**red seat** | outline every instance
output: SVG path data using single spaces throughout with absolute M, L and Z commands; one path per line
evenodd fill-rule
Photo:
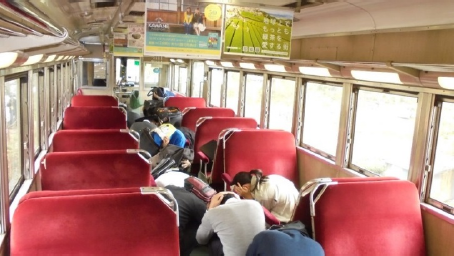
M 293 134 L 285 131 L 264 129 L 265 130 L 249 129 L 245 130 L 235 129 L 223 131 L 219 137 L 217 151 L 215 157 L 211 174 L 213 184 L 218 184 L 223 181 L 221 176 L 224 174 L 224 179 L 228 184 L 239 171 L 249 171 L 252 169 L 261 169 L 265 175 L 274 174 L 278 174 L 292 181 L 298 188 L 299 180 L 299 176 L 297 168 L 297 163 L 295 141 Z M 224 189 L 228 188 L 225 183 Z
M 257 124 L 254 118 L 232 117 L 201 117 L 198 121 L 196 127 L 195 133 L 194 150 L 195 153 L 193 162 L 195 167 L 200 161 L 200 156 L 196 153 L 200 151 L 200 147 L 212 140 L 217 140 L 219 135 L 221 131 L 228 128 L 253 129 L 257 127 Z
M 139 140 L 131 134 L 128 130 L 104 130 L 100 129 L 98 130 L 61 130 L 56 132 L 52 140 L 52 145 L 49 152 L 85 151 L 109 150 L 132 149 L 139 149 Z
M 63 191 L 44 191 L 32 192 L 23 197 L 14 214 L 11 226 L 10 245 L 11 255 L 179 255 L 178 215 L 174 198 L 165 188 L 128 188 L 126 189 L 87 190 Z
M 196 126 L 199 119 L 199 118 L 204 117 L 233 117 L 235 116 L 235 112 L 231 109 L 227 108 L 220 108 L 214 107 L 212 108 L 186 108 L 182 121 L 182 126 L 190 129 L 194 131 L 196 130 Z M 254 128 L 256 127 L 252 127 L 250 128 Z
M 185 108 L 189 107 L 193 107 L 202 108 L 206 107 L 206 102 L 204 98 L 183 97 L 169 97 L 164 103 L 165 108 L 166 107 L 171 106 L 179 108 L 182 112 Z
M 321 244 L 325 251 L 326 255 L 425 255 L 425 246 L 421 214 L 418 193 L 413 183 L 392 178 L 361 178 L 354 180 L 350 179 L 318 180 L 306 186 L 298 204 L 293 219 L 305 222 L 307 228 L 312 224 L 313 238 Z M 311 215 L 312 221 L 307 220 L 306 215 Z
M 150 162 L 140 155 L 138 150 L 131 151 L 121 150 L 113 150 L 111 151 L 92 151 L 70 152 L 55 152 L 46 154 L 40 166 L 41 184 L 42 190 L 66 190 L 89 189 L 118 188 L 125 187 L 156 186 L 155 182 L 150 173 Z
M 67 107 L 64 114 L 63 125 L 63 129 L 127 129 L 126 114 L 120 108 L 116 107 Z
M 113 106 L 118 106 L 118 101 L 115 97 L 106 95 L 76 95 L 71 98 L 71 106 L 76 107 L 80 107 L 101 106 L 106 106 L 104 107 Z

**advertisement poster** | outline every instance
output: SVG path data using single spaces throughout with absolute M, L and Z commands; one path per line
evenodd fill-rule
M 126 56 L 141 57 L 143 56 L 144 28 L 144 24 L 135 23 L 129 24 L 127 28 L 123 29 L 123 31 L 117 32 L 113 34 L 113 46 L 114 44 L 113 50 L 114 56 Z
M 199 3 L 195 0 L 186 0 L 181 4 L 182 1 L 172 0 L 159 1 L 161 2 L 146 2 L 146 23 L 145 56 L 161 56 L 182 58 L 219 59 L 221 54 L 221 47 L 223 15 L 222 5 L 213 3 L 207 3 L 203 4 Z
M 292 29 L 293 17 L 293 11 L 289 10 L 276 10 L 265 8 L 255 8 L 235 6 L 226 6 L 224 37 L 224 54 L 228 54 L 243 55 L 259 57 L 290 58 L 290 50 Z

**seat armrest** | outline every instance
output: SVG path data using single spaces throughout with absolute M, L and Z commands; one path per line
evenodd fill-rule
M 210 162 L 210 160 L 202 151 L 198 151 L 197 154 L 202 161 L 202 162 L 206 163 Z
M 233 179 L 229 174 L 225 173 L 224 172 L 221 176 L 222 179 L 227 185 L 228 190 L 230 187 L 230 185 L 233 180 Z

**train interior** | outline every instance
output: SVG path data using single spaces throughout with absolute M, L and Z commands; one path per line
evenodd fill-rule
M 294 163 L 296 173 L 291 174 L 297 188 L 312 186 L 309 182 L 322 178 L 332 179 L 381 176 L 411 181 L 416 189 L 403 186 L 402 191 L 411 190 L 409 197 L 391 193 L 385 201 L 379 193 L 369 196 L 380 199 L 368 201 L 363 207 L 346 200 L 334 205 L 365 213 L 368 222 L 389 223 L 373 215 L 372 206 L 378 204 L 384 208 L 415 209 L 422 219 L 423 240 L 406 233 L 395 239 L 400 244 L 424 248 L 422 255 L 452 255 L 454 230 L 454 168 L 451 160 L 454 155 L 452 147 L 454 127 L 451 117 L 454 111 L 454 1 L 423 1 L 419 0 L 385 1 L 262 0 L 196 1 L 195 5 L 211 3 L 264 8 L 274 8 L 293 11 L 290 58 L 256 57 L 222 53 L 216 59 L 181 53 L 172 55 L 134 53 L 126 52 L 114 54 L 113 34 L 130 26 L 144 26 L 148 4 L 173 5 L 182 10 L 184 0 L 0 0 L 0 138 L 2 155 L 0 159 L 2 255 L 7 255 L 14 240 L 10 239 L 11 220 L 18 206 L 25 202 L 33 203 L 43 197 L 52 196 L 52 192 L 45 192 L 46 181 L 41 179 L 44 155 L 59 146 L 51 142 L 56 132 L 73 125 L 67 117 L 73 97 L 78 94 L 115 96 L 127 109 L 132 119 L 141 117 L 144 100 L 151 99 L 150 90 L 155 87 L 165 87 L 182 97 L 204 98 L 208 107 L 233 109 L 235 116 L 252 118 L 261 130 L 278 129 L 294 136 L 290 140 L 291 149 L 268 144 L 270 148 L 260 156 L 273 163 L 273 152 L 284 152 L 278 162 Z M 174 207 L 160 189 L 151 189 L 150 199 L 165 203 L 164 211 L 175 214 Z M 233 162 L 245 155 L 252 160 L 257 156 L 248 151 L 227 151 Z M 261 136 L 251 135 L 243 139 L 253 141 L 259 146 L 251 152 L 260 152 Z M 390 223 L 398 229 L 407 229 L 402 218 Z M 134 201 L 137 191 L 124 191 L 125 200 Z M 24 226 L 14 236 L 25 235 L 34 226 Z M 21 200 L 28 192 L 40 190 L 44 193 Z M 180 14 L 171 26 L 182 30 Z M 388 187 L 382 184 L 374 184 L 386 194 Z M 165 237 L 178 240 L 173 229 Z M 106 124 L 116 126 L 108 119 L 111 114 L 106 112 Z M 26 219 L 34 219 L 33 215 L 20 215 Z M 341 256 L 342 250 L 328 252 Z M 143 160 L 140 156 L 134 155 L 135 162 Z M 92 204 L 103 200 L 97 195 Z M 385 227 L 382 236 L 393 227 Z M 244 147 L 243 143 L 238 143 L 236 149 Z M 73 137 L 69 136 L 66 141 L 69 145 Z M 360 194 L 362 189 L 350 188 Z M 150 186 L 149 180 L 140 186 Z M 35 226 L 46 225 L 44 220 Z M 118 129 L 127 129 L 121 123 Z

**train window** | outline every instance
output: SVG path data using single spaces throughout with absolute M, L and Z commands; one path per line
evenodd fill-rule
M 239 101 L 240 76 L 240 72 L 229 71 L 227 72 L 226 103 L 226 107 L 234 110 L 235 114 L 237 114 Z
M 20 183 L 23 178 L 22 169 L 22 156 L 21 123 L 20 106 L 21 108 L 20 99 L 20 79 L 14 79 L 5 82 L 5 109 L 6 117 L 7 155 L 8 171 L 9 191 L 10 195 Z
M 222 69 L 212 69 L 211 71 L 210 92 L 210 105 L 216 107 L 220 107 L 221 105 L 221 96 L 224 73 Z
M 39 71 L 38 76 L 38 81 L 39 97 L 38 95 L 39 101 L 39 107 L 37 107 L 41 110 L 39 112 L 40 117 L 38 119 L 40 122 L 39 121 L 40 140 L 41 144 L 40 145 L 42 149 L 46 148 L 46 139 L 45 120 L 45 116 L 46 114 L 44 110 L 45 110 L 45 102 L 44 97 L 45 93 L 44 78 L 44 73 Z
M 205 66 L 204 62 L 197 61 L 193 63 L 192 74 L 192 92 L 191 96 L 194 97 L 202 97 L 203 83 L 205 79 Z
M 293 115 L 294 109 L 295 98 L 296 88 L 295 81 L 286 79 L 276 78 L 271 78 L 271 83 L 270 111 L 268 128 L 273 129 L 281 129 L 287 131 L 292 132 Z
M 303 135 L 302 141 L 304 146 L 321 154 L 332 159 L 333 159 L 336 154 L 336 150 L 338 138 L 339 122 L 340 118 L 342 93 L 342 87 L 314 82 L 307 82 L 306 87 Z
M 432 175 L 432 179 L 429 196 L 432 200 L 431 201 L 435 200 L 451 207 L 454 207 L 454 195 L 453 191 L 454 185 L 454 165 L 452 161 L 454 154 L 454 149 L 452 145 L 454 144 L 454 120 L 452 117 L 454 114 L 454 102 L 441 102 L 441 114 L 439 118 L 438 131 L 436 145 L 434 162 Z M 438 202 L 435 206 L 440 206 Z M 441 208 L 447 208 L 442 206 L 441 206 Z
M 102 60 L 98 60 L 100 61 L 82 61 L 82 86 L 86 86 L 105 87 L 107 86 L 106 79 L 107 78 L 106 71 L 107 67 L 106 69 L 107 63 Z M 134 81 L 131 81 L 132 85 L 134 85 Z M 138 77 L 138 75 L 133 74 L 136 76 Z
M 400 95 L 363 90 L 359 90 L 357 96 L 357 102 L 352 152 L 351 157 L 350 168 L 362 172 L 371 172 L 375 174 L 386 176 L 393 176 L 403 179 L 407 179 L 410 161 L 417 103 L 417 98 Z
M 153 64 L 155 63 L 146 62 L 144 66 L 144 86 L 145 88 L 149 88 L 157 86 L 159 86 L 159 82 L 162 69 L 161 66 L 163 65 Z
M 246 74 L 246 81 L 245 106 L 245 110 L 244 117 L 248 117 L 253 118 L 260 124 L 261 110 L 262 101 L 263 85 L 263 75 Z
M 187 91 L 187 79 L 188 75 L 187 68 L 185 67 L 180 67 L 179 78 L 179 92 L 186 95 Z
M 174 65 L 174 81 L 173 90 L 178 91 L 179 91 L 179 79 L 180 67 L 176 65 Z
M 33 108 L 33 134 L 34 144 L 33 142 L 34 147 L 33 149 L 35 154 L 39 153 L 40 147 L 40 103 L 39 82 L 39 76 L 38 72 L 34 72 L 32 76 L 32 86 Z
M 48 134 L 49 136 L 52 132 L 56 131 L 56 123 L 55 110 L 56 110 L 55 106 L 55 102 L 56 96 L 54 92 L 55 92 L 55 82 L 54 69 L 52 68 L 53 69 L 49 69 L 49 85 L 50 83 L 49 90 L 49 113 L 48 117 L 49 117 L 48 123 L 50 124 Z
M 137 86 L 139 85 L 140 77 L 140 60 L 135 58 L 127 58 L 126 67 L 126 83 L 130 86 Z
M 56 85 L 57 97 L 56 102 L 57 100 L 57 120 L 61 120 L 62 114 L 62 81 L 63 83 L 62 76 L 62 68 L 59 66 L 57 69 L 57 80 Z

